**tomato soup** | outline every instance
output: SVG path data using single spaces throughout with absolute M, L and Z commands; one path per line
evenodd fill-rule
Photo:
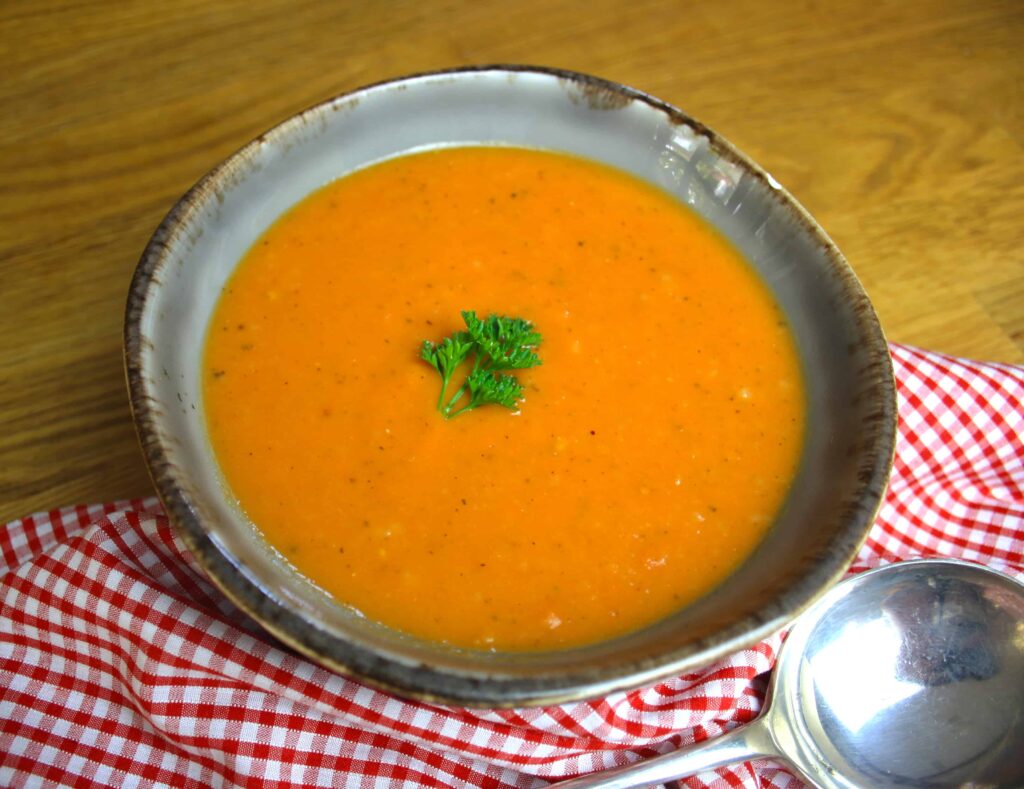
M 227 284 L 209 326 L 204 363 L 204 406 L 210 438 L 229 491 L 264 538 L 313 583 L 364 615 L 415 636 L 483 650 L 551 650 L 590 643 L 639 629 L 691 602 L 721 583 L 757 546 L 782 505 L 798 463 L 803 440 L 804 391 L 794 339 L 777 305 L 747 262 L 712 228 L 669 194 L 605 166 L 559 154 L 503 147 L 466 147 L 403 156 L 353 173 L 311 195 L 273 225 L 246 255 Z M 540 366 L 515 372 L 524 394 L 515 410 L 490 404 L 447 420 L 436 410 L 441 380 L 419 354 L 421 345 L 463 329 L 462 310 L 526 318 L 541 332 Z

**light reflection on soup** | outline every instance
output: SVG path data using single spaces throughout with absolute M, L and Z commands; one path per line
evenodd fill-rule
M 209 328 L 204 364 L 204 404 L 211 441 L 229 489 L 266 539 L 316 585 L 375 620 L 424 638 L 478 649 L 545 650 L 584 644 L 632 631 L 663 617 L 719 585 L 756 548 L 785 498 L 802 448 L 804 393 L 795 345 L 781 313 L 746 261 L 712 229 L 672 197 L 625 174 L 569 156 L 520 149 L 491 147 L 447 149 L 393 159 L 338 180 L 306 199 L 271 227 L 246 256 L 225 289 Z M 441 379 L 418 355 L 420 344 L 462 329 L 460 310 L 523 316 L 543 333 L 542 366 L 517 373 L 527 393 L 518 414 L 492 404 L 446 422 L 435 409 Z

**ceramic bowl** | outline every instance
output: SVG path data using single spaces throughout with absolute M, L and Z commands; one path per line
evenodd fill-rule
M 633 89 L 580 74 L 538 68 L 482 67 L 413 76 L 360 89 L 306 110 L 260 136 L 206 175 L 170 211 L 145 249 L 131 284 L 125 323 L 126 370 L 135 423 L 154 482 L 171 520 L 203 568 L 228 597 L 280 640 L 332 669 L 407 696 L 478 707 L 549 704 L 643 686 L 717 660 L 780 629 L 842 576 L 874 520 L 890 470 L 895 436 L 894 382 L 886 343 L 868 299 L 833 242 L 778 183 L 720 136 L 670 105 Z M 722 231 L 752 262 L 783 307 L 794 329 L 808 384 L 809 426 L 799 474 L 780 516 L 753 555 L 720 588 L 668 618 L 625 637 L 587 647 L 540 653 L 489 653 L 451 648 L 414 639 L 359 616 L 316 590 L 265 544 L 224 490 L 204 426 L 200 358 L 210 313 L 235 265 L 263 231 L 291 206 L 329 181 L 373 162 L 427 147 L 498 142 L 568 152 L 612 165 L 669 191 Z

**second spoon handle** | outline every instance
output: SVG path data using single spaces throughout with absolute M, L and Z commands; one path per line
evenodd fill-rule
M 628 765 L 620 766 L 555 784 L 556 789 L 636 789 L 661 784 L 721 766 L 755 758 L 780 756 L 762 716 L 721 736 L 656 757 Z

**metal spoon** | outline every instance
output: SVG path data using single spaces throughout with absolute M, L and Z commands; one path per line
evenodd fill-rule
M 1024 787 L 1024 585 L 988 568 L 952 560 L 914 560 L 863 573 L 838 584 L 795 622 L 779 656 L 762 714 L 752 722 L 715 739 L 659 757 L 560 783 L 560 789 L 623 789 L 662 783 L 735 762 L 759 758 L 781 758 L 812 784 L 823 789 L 874 787 Z

